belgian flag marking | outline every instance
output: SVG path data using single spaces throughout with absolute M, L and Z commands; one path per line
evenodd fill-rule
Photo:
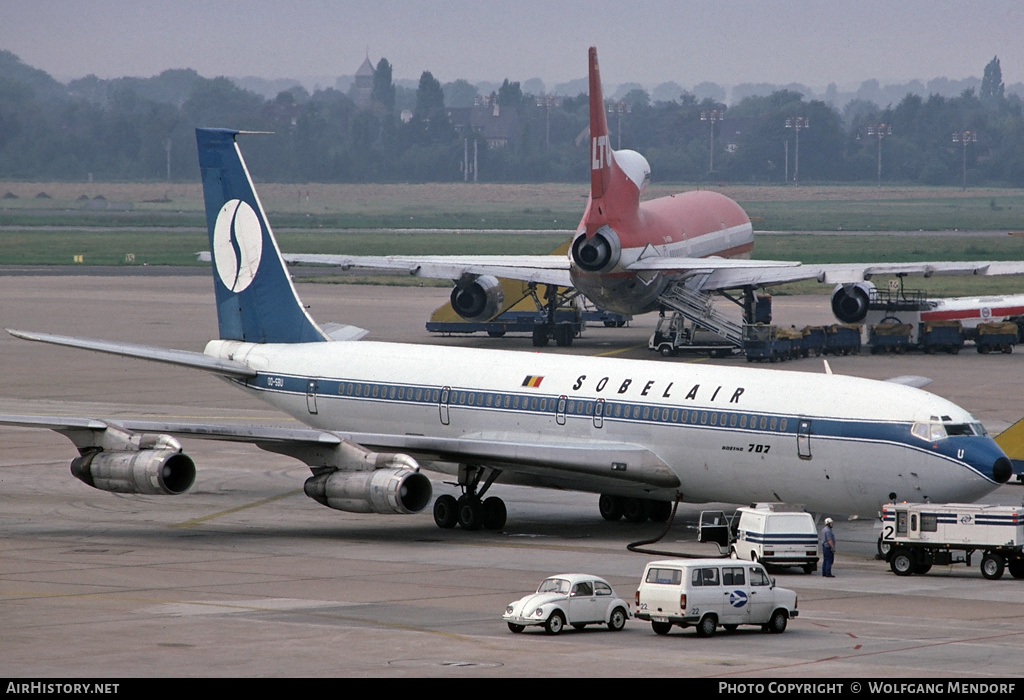
M 543 376 L 529 375 L 525 377 L 525 378 L 521 386 L 526 387 L 535 388 L 540 387 L 541 383 L 544 378 Z

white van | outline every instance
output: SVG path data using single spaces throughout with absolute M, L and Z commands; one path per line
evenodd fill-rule
M 816 571 L 819 559 L 818 550 L 818 536 L 813 517 L 800 506 L 774 502 L 766 502 L 738 508 L 732 518 L 732 529 L 731 552 L 735 558 L 761 562 L 767 566 L 801 566 L 807 575 Z M 702 531 L 699 536 L 703 542 L 710 534 Z M 701 513 L 701 527 L 704 528 L 705 514 Z M 708 517 L 713 523 L 714 517 Z M 720 535 L 710 540 L 719 539 Z M 721 513 L 712 511 L 704 513 Z
M 719 625 L 732 632 L 741 624 L 761 625 L 764 630 L 776 633 L 785 631 L 789 619 L 798 616 L 796 593 L 790 590 L 778 587 L 759 563 L 727 559 L 702 559 L 684 560 L 675 559 L 654 561 L 647 564 L 635 596 L 636 618 L 651 622 L 655 634 L 666 635 L 675 624 L 681 627 L 695 626 L 698 636 L 711 637 Z

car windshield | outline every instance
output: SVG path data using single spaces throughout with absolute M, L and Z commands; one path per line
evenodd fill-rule
M 569 583 L 566 579 L 554 578 L 549 578 L 542 582 L 537 590 L 538 593 L 546 593 L 551 592 L 563 594 L 567 594 L 569 591 Z

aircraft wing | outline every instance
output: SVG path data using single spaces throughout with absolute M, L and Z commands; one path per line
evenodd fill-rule
M 282 256 L 287 263 L 332 266 L 348 269 L 353 268 L 405 271 L 412 276 L 439 279 L 459 280 L 465 275 L 487 275 L 562 287 L 572 287 L 569 275 L 569 259 L 559 255 L 515 256 L 490 255 L 478 256 L 358 256 L 311 254 L 291 254 Z
M 707 291 L 738 288 L 746 286 L 760 286 L 812 279 L 827 284 L 850 284 L 869 280 L 874 276 L 919 275 L 925 277 L 944 275 L 966 275 L 989 276 L 1024 274 L 1024 261 L 981 261 L 941 262 L 822 264 L 800 264 L 788 267 L 771 264 L 728 268 L 724 266 L 714 269 L 703 282 L 701 289 Z M 745 261 L 752 264 L 760 261 Z
M 384 433 L 344 433 L 313 429 L 240 424 L 168 422 L 148 420 L 109 420 L 89 417 L 0 414 L 0 424 L 19 427 L 46 428 L 66 435 L 78 444 L 73 436 L 77 433 L 102 433 L 108 430 L 138 434 L 158 434 L 254 444 L 265 450 L 299 459 L 311 467 L 325 466 L 332 449 L 346 442 L 379 451 L 400 451 L 422 459 L 445 462 L 470 462 L 513 472 L 553 478 L 565 477 L 584 481 L 588 478 L 632 482 L 641 485 L 673 489 L 679 486 L 678 478 L 663 460 L 646 447 L 628 443 L 592 441 L 565 441 L 523 440 L 521 435 L 483 434 L 446 438 Z

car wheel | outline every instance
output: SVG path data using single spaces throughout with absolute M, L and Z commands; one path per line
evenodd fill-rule
M 878 558 L 883 559 L 887 558 L 892 548 L 892 544 L 883 541 L 882 535 L 879 535 L 876 547 Z
M 439 497 L 435 502 L 433 510 L 433 514 L 436 525 L 443 529 L 450 529 L 455 527 L 458 522 L 458 512 L 457 501 L 454 496 L 446 494 Z
M 562 631 L 565 625 L 565 619 L 561 612 L 556 610 L 550 615 L 545 624 L 545 631 L 551 635 L 557 635 Z
M 705 615 L 696 626 L 696 632 L 699 637 L 708 638 L 713 636 L 717 627 L 717 621 L 712 615 Z
M 980 567 L 983 577 L 989 580 L 997 580 L 1002 577 L 1005 565 L 1002 557 L 998 554 L 987 552 L 982 559 Z
M 651 624 L 654 632 L 658 635 L 666 635 L 670 632 L 672 627 L 671 623 L 665 622 L 661 622 L 653 621 Z
M 914 563 L 910 550 L 906 548 L 898 548 L 892 553 L 890 561 L 890 567 L 893 573 L 899 576 L 908 576 L 913 573 Z
M 767 624 L 767 628 L 769 632 L 776 634 L 782 633 L 786 630 L 788 622 L 788 616 L 784 610 L 779 609 L 779 610 L 774 611 Z
M 612 612 L 608 622 L 608 628 L 612 631 L 621 631 L 625 626 L 627 618 L 627 614 L 625 610 L 620 607 L 616 607 Z
M 812 563 L 808 563 L 803 566 L 803 570 L 805 574 L 809 575 L 814 573 L 817 568 L 816 564 Z
M 525 625 L 517 624 L 512 622 L 508 622 L 507 625 L 510 631 L 517 634 L 523 632 L 525 628 Z

